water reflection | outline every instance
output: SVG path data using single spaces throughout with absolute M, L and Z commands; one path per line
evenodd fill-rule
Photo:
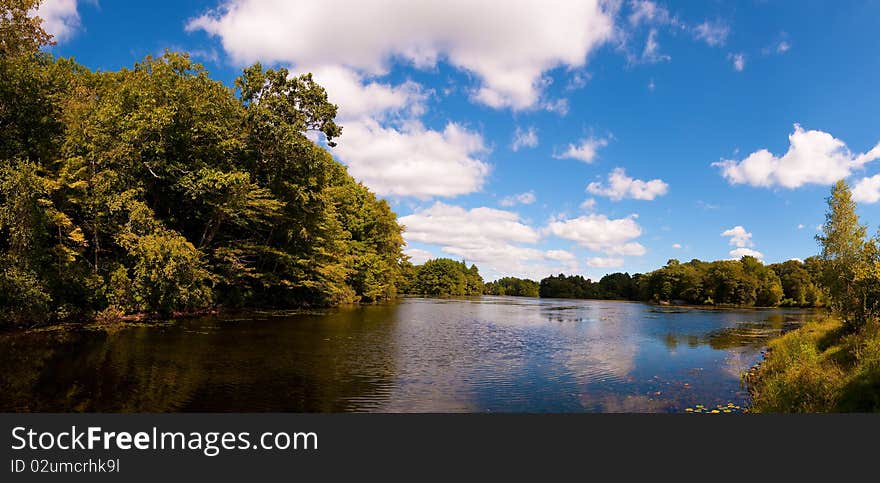
M 635 303 L 487 297 L 439 300 L 409 298 L 390 305 L 357 307 L 304 314 L 266 314 L 193 320 L 157 327 L 135 327 L 111 333 L 93 331 L 0 334 L 0 411 L 111 411 L 115 412 L 252 411 L 339 412 L 348 411 L 414 412 L 493 411 L 544 412 L 591 411 L 616 412 L 675 411 L 697 404 L 746 403 L 746 396 L 739 384 L 739 373 L 758 361 L 766 340 L 815 316 L 807 311 L 765 310 L 722 311 L 684 308 L 659 308 Z

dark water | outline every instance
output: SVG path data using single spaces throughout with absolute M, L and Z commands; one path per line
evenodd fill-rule
M 250 315 L 246 317 L 187 320 L 158 327 L 131 327 L 111 333 L 95 331 L 0 334 L 0 411 L 115 411 L 163 412 L 189 411 L 570 412 L 670 412 L 698 405 L 747 404 L 747 395 L 740 386 L 740 373 L 758 361 L 767 339 L 816 316 L 810 312 L 793 310 L 711 310 L 657 307 L 636 303 L 492 297 L 472 299 L 403 299 L 397 304 L 349 308 L 289 316 Z

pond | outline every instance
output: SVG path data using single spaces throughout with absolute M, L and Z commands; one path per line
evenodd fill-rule
M 789 309 L 729 310 L 651 306 L 642 303 L 505 297 L 480 297 L 456 299 L 401 298 L 397 303 L 297 313 L 262 313 L 186 320 L 150 327 L 132 327 L 110 332 L 92 330 L 9 333 L 0 336 L 0 411 L 184 412 L 678 412 L 694 406 L 746 405 L 749 397 L 740 384 L 740 373 L 759 361 L 768 339 L 817 316 L 816 312 Z

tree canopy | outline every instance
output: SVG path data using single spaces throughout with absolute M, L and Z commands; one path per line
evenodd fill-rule
M 259 63 L 246 69 L 231 88 L 214 79 L 185 53 L 166 52 L 115 72 L 97 72 L 39 51 L 51 39 L 28 13 L 37 2 L 3 0 L 0 20 L 0 281 L 2 305 L 14 308 L 0 315 L 6 323 L 20 324 L 89 318 L 100 312 L 169 314 L 217 306 L 303 306 L 386 299 L 395 296 L 400 278 L 402 229 L 389 205 L 353 179 L 329 153 L 306 136 L 316 132 L 332 145 L 343 129 L 334 122 L 337 108 L 310 75 L 292 76 L 285 69 L 264 69 Z

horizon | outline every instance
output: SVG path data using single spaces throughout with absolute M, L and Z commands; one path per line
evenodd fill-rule
M 880 71 L 876 58 L 880 41 L 871 33 L 880 5 L 861 2 L 832 5 L 745 2 L 732 5 L 676 5 L 664 2 L 559 2 L 559 9 L 546 9 L 543 2 L 522 1 L 518 10 L 498 11 L 491 2 L 454 2 L 430 12 L 394 7 L 395 1 L 361 2 L 352 8 L 307 8 L 310 2 L 234 1 L 156 2 L 148 7 L 92 1 L 49 1 L 41 7 L 46 27 L 59 43 L 48 50 L 99 70 L 116 70 L 168 49 L 187 51 L 229 88 L 243 67 L 257 61 L 297 73 L 312 72 L 338 108 L 343 134 L 329 151 L 359 180 L 389 202 L 405 228 L 406 251 L 416 262 L 443 257 L 475 263 L 488 281 L 507 276 L 535 279 L 562 273 L 598 280 L 609 272 L 645 273 L 663 266 L 668 259 L 709 261 L 755 255 L 767 264 L 814 255 L 831 184 L 842 177 L 854 188 L 862 221 L 872 234 L 880 222 L 880 171 L 873 166 L 880 155 L 880 132 L 869 123 L 880 104 L 880 94 L 871 82 Z M 308 27 L 335 23 L 347 27 L 345 32 Z M 507 22 L 484 22 L 488 15 L 503 17 Z M 370 19 L 388 26 L 375 30 Z

